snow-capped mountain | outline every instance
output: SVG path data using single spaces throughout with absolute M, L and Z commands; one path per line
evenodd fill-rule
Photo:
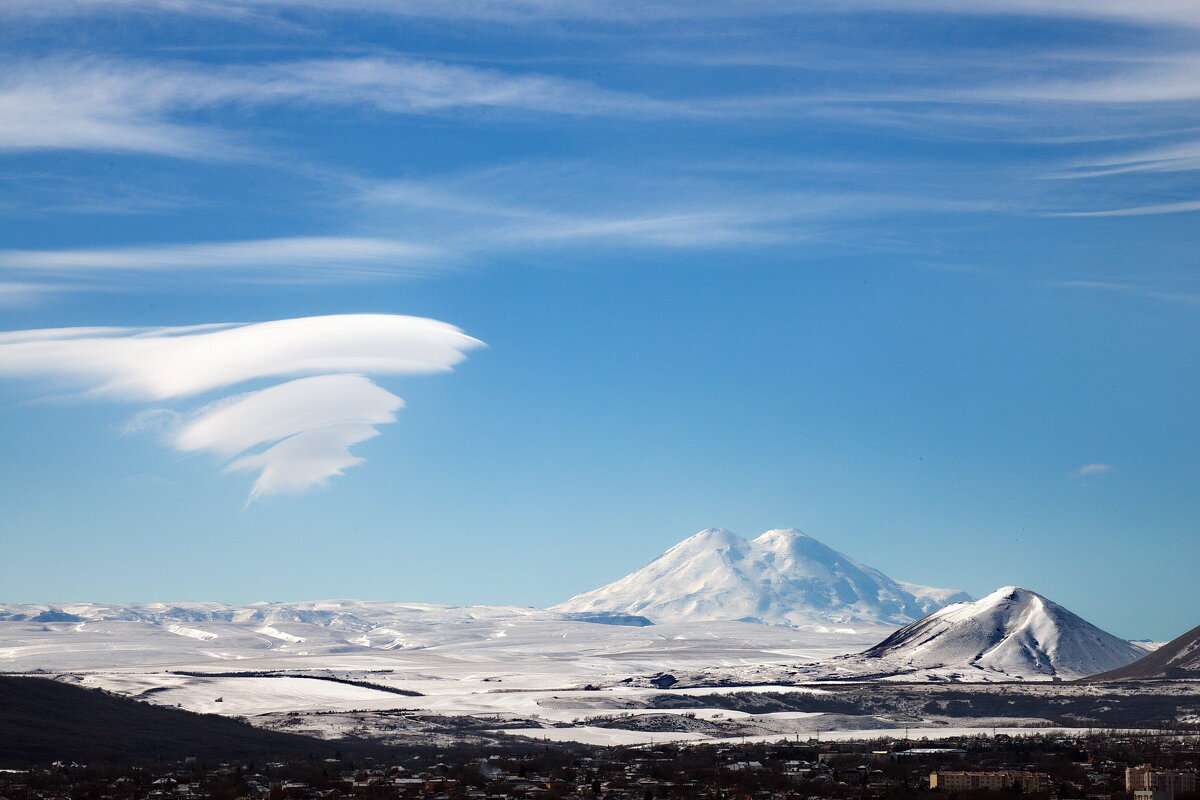
M 580 594 L 551 609 L 562 612 L 609 612 L 642 615 L 656 622 L 716 620 L 746 621 L 795 626 L 855 623 L 904 625 L 949 602 L 971 599 L 963 592 L 898 582 L 794 529 L 768 531 L 751 541 L 723 529 L 707 529 L 677 544 L 647 566 L 602 588 Z
M 1130 664 L 1145 654 L 1145 649 L 1111 635 L 1037 593 L 1009 585 L 977 601 L 955 602 L 903 627 L 865 651 L 790 666 L 754 665 L 743 667 L 715 667 L 692 673 L 682 671 L 671 673 L 678 687 L 785 684 L 837 681 L 857 682 L 901 681 L 993 682 L 1075 680 Z
M 1009 585 L 977 601 L 951 604 L 901 629 L 877 645 L 860 654 L 834 659 L 876 674 L 911 674 L 919 671 L 950 678 L 955 672 L 963 680 L 1000 679 L 1074 679 L 1103 672 L 1131 663 L 1145 653 L 1141 649 L 1102 630 L 1063 607 L 1030 590 Z

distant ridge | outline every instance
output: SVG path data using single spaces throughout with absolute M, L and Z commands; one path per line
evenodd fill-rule
M 1200 679 L 1200 627 L 1196 627 L 1169 642 L 1132 663 L 1122 667 L 1088 677 L 1082 680 L 1088 682 L 1179 678 L 1192 679 Z
M 971 599 L 966 593 L 951 589 L 937 589 L 893 580 L 881 572 L 854 560 L 796 529 L 771 530 L 750 541 L 724 529 L 706 529 L 678 543 L 648 565 L 604 587 L 580 594 L 551 608 L 562 613 L 610 613 L 643 616 L 655 622 L 744 621 L 793 626 L 812 626 L 855 623 L 883 625 L 904 625 L 949 602 Z

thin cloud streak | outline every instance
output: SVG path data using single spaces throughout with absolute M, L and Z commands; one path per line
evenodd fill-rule
M 1200 170 L 1200 141 L 1187 141 L 1158 147 L 1125 153 L 1126 154 L 1077 161 L 1071 165 L 1071 170 L 1055 176 L 1065 178 L 1089 178 L 1134 173 L 1167 173 Z
M 61 288 L 53 285 L 25 282 L 0 281 L 0 307 L 18 307 L 25 306 L 38 302 Z
M 1193 212 L 1200 211 L 1200 200 L 1196 200 L 1125 208 L 1093 211 L 1063 212 L 1048 213 L 1043 215 L 1050 217 L 1074 217 L 1078 218 L 1099 217 L 1116 217 L 1145 216 Z
M 688 104 L 603 89 L 591 83 L 535 73 L 513 73 L 397 56 L 295 61 L 263 65 L 211 66 L 185 62 L 161 65 L 97 59 L 80 61 L 48 60 L 7 65 L 0 87 L 0 150 L 65 149 L 135 152 L 208 161 L 263 157 L 238 136 L 187 120 L 197 110 L 220 107 L 280 105 L 363 106 L 395 114 L 448 114 L 472 108 L 576 116 L 694 117 L 708 112 Z
M 373 0 L 59 0 L 53 4 L 34 0 L 8 0 L 0 15 L 50 18 L 122 11 L 258 19 L 263 14 L 292 10 L 337 13 L 358 11 L 456 21 L 468 20 L 531 23 L 550 20 L 629 22 L 674 19 L 724 19 L 761 16 L 847 15 L 870 11 L 922 14 L 936 13 L 969 16 L 995 16 L 1014 15 L 1126 22 L 1153 25 L 1200 25 L 1200 9 L 1187 0 L 1145 0 L 1136 4 L 1122 0 L 1003 0 L 982 4 L 974 0 L 846 0 L 836 6 L 817 6 L 768 0 L 747 0 L 734 4 L 712 0 L 690 0 L 681 3 L 656 0 L 631 4 L 612 3 L 601 0 L 395 0 L 386 4 Z
M 439 240 L 438 225 L 447 228 L 454 244 L 471 253 L 491 252 L 498 248 L 540 248 L 558 243 L 576 241 L 617 247 L 638 246 L 696 249 L 808 240 L 839 220 L 894 216 L 921 212 L 970 213 L 998 210 L 995 202 L 845 191 L 749 191 L 739 182 L 685 179 L 646 180 L 644 175 L 592 171 L 575 165 L 521 165 L 423 181 L 405 180 L 375 182 L 346 179 L 353 196 L 349 202 L 380 225 L 413 224 L 414 214 L 425 234 Z M 583 193 L 564 188 L 586 186 Z
M 444 265 L 444 254 L 435 248 L 399 240 L 361 237 L 307 236 L 228 242 L 194 243 L 115 248 L 58 250 L 0 250 L 0 269 L 31 274 L 74 274 L 99 272 L 205 270 L 213 271 L 246 268 L 265 271 L 318 273 L 334 277 L 363 272 L 379 272 L 393 274 L 417 274 L 432 271 L 440 258 Z
M 1200 304 L 1200 295 L 1152 289 L 1132 284 L 1106 281 L 1073 280 L 1055 282 L 1054 285 L 1062 288 L 1127 294 L 1148 299 L 1193 305 Z

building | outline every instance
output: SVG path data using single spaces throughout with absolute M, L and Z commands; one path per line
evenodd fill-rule
M 1196 773 L 1187 771 L 1159 769 L 1146 765 L 1126 768 L 1126 791 L 1131 793 L 1144 792 L 1168 792 L 1174 795 L 1196 793 Z
M 1170 791 L 1154 790 L 1138 790 L 1133 792 L 1134 800 L 1174 800 L 1174 793 Z
M 1048 773 L 1020 771 L 935 771 L 930 774 L 930 789 L 941 789 L 947 791 L 997 791 L 1011 788 L 1015 788 L 1024 793 L 1036 793 L 1050 791 L 1050 781 Z

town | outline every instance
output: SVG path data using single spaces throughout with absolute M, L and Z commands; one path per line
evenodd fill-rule
M 179 762 L 134 765 L 88 764 L 61 761 L 28 769 L 0 771 L 0 800 L 239 800 L 338 800 L 345 798 L 424 800 L 562 800 L 839 800 L 845 798 L 965 798 L 983 800 L 988 797 L 1075 798 L 1082 800 L 1188 800 L 1195 797 L 1200 756 L 1197 735 L 1095 733 L 1084 736 L 1050 734 L 975 736 L 940 740 L 810 741 L 694 746 L 662 745 L 604 748 L 565 744 L 512 744 L 495 747 L 416 748 L 389 756 L 336 755 L 285 761 L 210 761 L 192 757 Z

